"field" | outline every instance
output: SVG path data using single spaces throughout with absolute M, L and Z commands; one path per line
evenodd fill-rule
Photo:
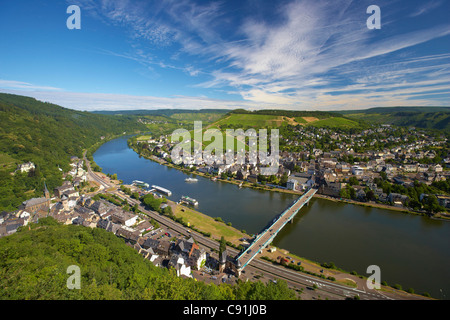
M 185 206 L 177 205 L 174 211 L 174 215 L 177 217 L 181 217 L 192 226 L 199 230 L 211 233 L 212 238 L 220 239 L 221 236 L 224 236 L 226 240 L 238 245 L 242 243 L 238 240 L 243 237 L 247 237 L 249 236 L 232 227 L 228 226 L 222 222 L 216 221 L 212 218 L 197 211 L 191 209 Z
M 307 124 L 317 127 L 321 127 L 338 128 L 356 128 L 360 127 L 360 124 L 356 121 L 340 117 L 332 117 L 330 118 L 321 120 L 313 121 Z
M 257 129 L 262 128 L 275 128 L 280 126 L 283 124 L 284 120 L 282 116 L 263 115 L 247 114 L 232 114 L 214 123 L 215 126 L 221 128 L 240 128 L 244 129 L 253 128 Z
M 222 129 L 229 128 L 240 128 L 244 129 L 253 128 L 257 129 L 264 128 L 279 128 L 284 125 L 297 125 L 321 127 L 340 128 L 357 128 L 362 126 L 355 120 L 349 119 L 342 117 L 331 117 L 319 119 L 320 118 L 311 116 L 305 117 L 292 117 L 272 115 L 250 114 L 232 114 L 223 118 L 211 125 L 213 127 Z
M 224 113 L 217 113 L 207 112 L 203 113 L 199 112 L 194 112 L 190 113 L 189 112 L 185 113 L 174 113 L 170 115 L 143 115 L 139 116 L 140 120 L 145 123 L 148 129 L 152 134 L 153 137 L 157 137 L 161 135 L 167 134 L 171 134 L 175 130 L 179 128 L 183 128 L 189 130 L 193 130 L 194 121 L 202 121 L 203 128 L 222 117 Z
M 0 168 L 7 169 L 9 170 L 16 166 L 15 165 L 16 160 L 10 156 L 6 154 L 2 153 L 0 153 Z

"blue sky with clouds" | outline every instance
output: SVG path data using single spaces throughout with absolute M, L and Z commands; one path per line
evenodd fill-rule
M 122 0 L 17 1 L 7 0 L 0 4 L 0 35 L 2 46 L 0 53 L 0 91 L 22 94 L 57 103 L 66 107 L 83 110 L 179 108 L 273 108 L 304 110 L 338 110 L 388 106 L 429 105 L 448 106 L 450 94 L 450 0 L 415 1 L 411 0 L 368 1 L 335 0 L 331 1 L 309 0 L 247 0 L 207 1 L 173 0 L 144 1 Z M 81 30 L 69 30 L 66 26 L 68 5 L 79 5 L 81 12 Z M 370 15 L 365 11 L 373 3 L 381 8 L 381 29 L 369 30 L 365 24 Z

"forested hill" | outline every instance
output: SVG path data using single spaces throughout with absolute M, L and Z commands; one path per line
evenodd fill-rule
M 140 130 L 145 131 L 146 127 L 138 122 L 131 116 L 117 116 L 96 114 L 68 109 L 57 105 L 41 102 L 33 98 L 15 95 L 0 93 L 0 210 L 13 210 L 23 201 L 32 197 L 43 195 L 44 178 L 50 190 L 61 184 L 61 174 L 58 167 L 67 172 L 69 168 L 70 155 L 81 157 L 82 150 L 100 141 L 102 136 L 107 138 L 125 132 L 130 133 Z M 31 160 L 37 167 L 36 171 L 30 175 L 17 173 L 12 175 L 18 164 L 24 163 Z
M 267 109 L 251 111 L 243 109 L 236 109 L 229 112 L 229 114 L 242 114 L 265 115 L 275 116 L 298 117 L 315 117 L 319 119 L 324 119 L 332 117 L 338 117 L 342 116 L 337 112 L 317 111 L 306 111 L 284 110 L 273 110 Z
M 126 245 L 123 240 L 102 229 L 71 225 L 60 225 L 51 217 L 39 219 L 39 224 L 31 224 L 18 230 L 15 234 L 0 239 L 0 300 L 20 300 L 25 299 L 66 300 L 70 299 L 93 300 L 103 299 L 114 300 L 118 299 L 135 300 L 149 299 L 190 300 L 216 299 L 231 300 L 265 299 L 269 300 L 280 299 L 284 300 L 296 299 L 296 293 L 288 288 L 286 282 L 280 280 L 277 284 L 270 282 L 266 285 L 261 282 L 241 282 L 233 286 L 227 284 L 209 285 L 199 281 L 177 277 L 175 272 L 153 266 L 151 262 L 145 259 L 134 249 Z M 67 281 L 73 272 L 66 273 L 69 266 L 78 266 L 81 274 L 80 289 L 67 289 Z
M 414 127 L 429 129 L 440 130 L 450 134 L 450 107 L 433 107 L 394 107 L 374 108 L 363 110 L 341 111 L 346 117 L 353 119 L 357 119 L 365 121 L 369 123 L 382 124 L 391 124 L 399 126 Z

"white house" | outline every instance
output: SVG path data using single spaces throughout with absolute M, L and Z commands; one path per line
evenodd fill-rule
M 136 224 L 138 216 L 122 210 L 114 210 L 111 214 L 111 220 L 114 222 L 122 224 L 129 227 L 135 224 Z
M 20 164 L 18 165 L 17 170 L 18 172 L 20 169 L 20 172 L 28 172 L 35 169 L 35 167 L 34 163 L 30 162 L 26 162 L 28 163 Z
M 168 264 L 170 268 L 171 267 L 174 267 L 176 270 L 177 276 L 181 276 L 183 275 L 187 277 L 191 277 L 191 270 L 190 266 L 186 266 L 184 258 L 181 255 L 175 254 L 173 255 L 172 255 L 170 260 Z
M 359 166 L 352 166 L 352 174 L 358 176 L 362 175 L 364 171 L 363 168 L 362 168 Z

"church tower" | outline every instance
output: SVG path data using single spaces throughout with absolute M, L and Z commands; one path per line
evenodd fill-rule
M 44 183 L 44 194 L 45 198 L 50 199 L 50 194 L 46 185 L 45 180 Z

